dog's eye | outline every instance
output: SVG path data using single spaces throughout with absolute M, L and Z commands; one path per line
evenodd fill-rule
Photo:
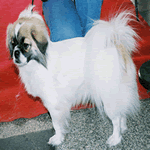
M 30 44 L 26 43 L 24 43 L 23 45 L 24 47 L 24 49 L 27 53 L 30 49 Z

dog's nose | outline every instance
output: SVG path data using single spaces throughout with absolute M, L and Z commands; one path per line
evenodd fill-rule
M 15 56 L 15 58 L 19 58 L 20 54 L 20 51 L 18 50 L 16 50 L 14 54 Z

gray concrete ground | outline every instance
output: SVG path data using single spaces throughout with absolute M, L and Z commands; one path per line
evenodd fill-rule
M 111 122 L 107 119 L 103 120 L 100 114 L 94 109 L 96 108 L 87 109 L 72 111 L 71 114 L 72 119 L 71 120 L 70 127 L 70 131 L 66 136 L 65 140 L 62 145 L 58 146 L 56 150 L 78 150 L 82 149 L 87 150 L 139 150 L 150 150 L 150 99 L 149 99 L 142 101 L 141 109 L 142 108 L 139 116 L 135 118 L 128 118 L 128 122 L 127 124 L 128 128 L 127 132 L 123 135 L 123 139 L 121 143 L 117 146 L 110 148 L 105 144 L 105 143 L 108 138 L 112 133 L 112 126 Z M 0 123 L 0 138 L 4 138 L 16 135 L 21 135 L 21 134 L 33 132 L 46 130 L 52 128 L 52 125 L 51 120 L 48 114 L 44 114 L 37 117 L 30 119 L 18 119 L 12 122 L 8 122 Z

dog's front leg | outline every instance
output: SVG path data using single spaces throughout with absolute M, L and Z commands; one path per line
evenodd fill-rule
M 48 144 L 54 145 L 58 145 L 61 144 L 64 139 L 64 137 L 67 132 L 67 131 L 69 124 L 68 122 L 70 118 L 70 108 L 65 99 L 62 99 L 64 98 L 57 95 L 57 99 L 53 97 L 52 99 L 52 97 L 45 101 L 44 104 L 45 106 L 48 110 L 51 116 L 54 129 L 55 129 L 55 135 L 50 138 Z
M 64 137 L 67 131 L 68 126 L 69 114 L 70 113 L 68 109 L 68 111 L 63 109 L 60 109 L 60 106 L 57 107 L 59 108 L 53 109 L 50 110 L 50 114 L 52 118 L 53 128 L 54 126 L 55 131 L 55 135 L 49 139 L 49 140 L 48 144 L 57 145 L 61 144 L 64 139 Z
M 64 133 L 65 135 L 64 128 L 62 121 L 57 115 L 60 115 L 58 114 L 60 113 L 55 110 L 50 112 L 52 119 L 53 126 L 55 130 L 55 135 L 50 138 L 48 142 L 48 144 L 54 145 L 58 145 L 61 144 L 64 139 Z

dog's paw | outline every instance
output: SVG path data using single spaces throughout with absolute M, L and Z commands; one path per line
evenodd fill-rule
M 64 139 L 64 135 L 60 134 L 62 135 L 56 134 L 50 138 L 48 144 L 53 145 L 53 146 L 60 145 Z
M 115 135 L 111 135 L 106 142 L 107 145 L 108 143 L 109 147 L 114 146 L 115 146 L 121 142 L 122 136 L 119 136 L 119 137 Z

